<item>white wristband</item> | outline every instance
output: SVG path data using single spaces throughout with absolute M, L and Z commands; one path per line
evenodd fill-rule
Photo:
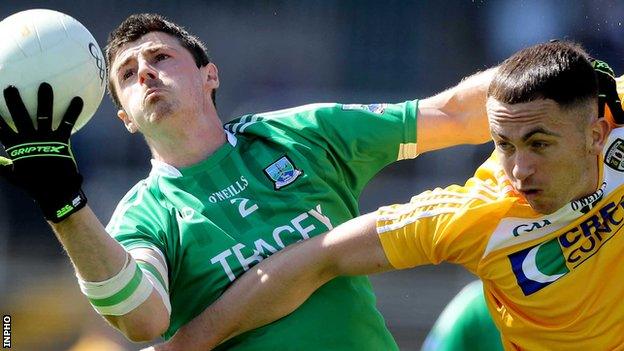
M 99 314 L 106 315 L 123 315 L 128 313 L 136 308 L 149 297 L 154 287 L 138 266 L 135 260 L 127 253 L 125 262 L 121 271 L 111 278 L 101 282 L 89 282 L 82 280 L 79 276 L 78 280 L 81 290 L 87 297 L 94 308 Z

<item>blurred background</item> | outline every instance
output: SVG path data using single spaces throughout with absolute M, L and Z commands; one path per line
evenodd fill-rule
M 46 8 L 68 13 L 88 27 L 103 48 L 109 32 L 131 13 L 157 12 L 184 26 L 206 43 L 220 72 L 221 86 L 217 95 L 218 110 L 224 122 L 246 113 L 267 111 L 314 102 L 374 103 L 381 102 L 398 102 L 431 95 L 453 85 L 463 77 L 497 64 L 518 49 L 553 38 L 562 38 L 580 42 L 593 55 L 609 62 L 618 75 L 624 71 L 624 2 L 587 0 L 470 1 L 466 0 L 426 1 L 387 0 L 381 1 L 185 1 L 57 0 L 51 1 L 1 0 L 0 18 L 29 8 Z M 38 210 L 25 194 L 0 180 L 0 313 L 13 316 L 13 349 L 46 351 L 67 350 L 137 350 L 139 346 L 127 343 L 95 314 L 80 293 L 68 259 Z M 85 181 L 84 187 L 92 207 L 102 222 L 107 223 L 116 204 L 129 188 L 148 173 L 150 155 L 141 137 L 127 133 L 106 96 L 97 114 L 73 139 L 74 150 Z M 427 332 L 446 303 L 473 277 L 460 267 L 443 265 L 373 276 L 379 306 L 402 350 L 418 350 Z M 387 168 L 369 184 L 361 200 L 361 212 L 371 211 L 383 204 L 408 201 L 411 195 L 432 187 L 463 182 L 488 155 L 492 145 L 463 146 L 419 156 L 416 160 L 403 161 Z

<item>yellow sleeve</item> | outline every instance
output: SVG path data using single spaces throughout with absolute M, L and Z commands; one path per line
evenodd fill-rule
M 490 158 L 464 186 L 453 185 L 446 188 L 425 192 L 413 197 L 409 203 L 383 207 L 378 210 L 377 229 L 383 248 L 391 264 L 398 269 L 407 268 L 430 263 L 437 264 L 444 261 L 460 264 L 475 272 L 491 234 L 500 220 L 513 204 L 515 198 L 504 195 L 505 187 L 497 183 L 495 175 L 489 167 L 492 163 Z

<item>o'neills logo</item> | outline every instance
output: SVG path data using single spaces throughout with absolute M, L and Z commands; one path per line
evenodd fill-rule
M 606 186 L 606 182 L 603 182 L 600 188 L 595 192 L 587 196 L 577 200 L 571 202 L 570 205 L 573 211 L 581 211 L 582 213 L 586 213 L 598 202 L 603 198 L 604 193 Z
M 240 193 L 246 189 L 249 183 L 247 179 L 243 176 L 239 176 L 241 177 L 225 188 L 211 194 L 208 199 L 212 203 L 216 203 L 230 198 Z

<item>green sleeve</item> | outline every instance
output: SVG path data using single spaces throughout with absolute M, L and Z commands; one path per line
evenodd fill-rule
M 422 346 L 421 351 L 503 351 L 499 332 L 489 314 L 483 292 L 482 283 L 478 280 L 467 285 L 446 307 L 431 330 Z
M 378 170 L 390 163 L 400 159 L 416 157 L 415 153 L 401 152 L 410 147 L 415 149 L 416 137 L 416 100 L 397 104 L 375 104 L 371 105 L 349 104 L 337 104 L 330 107 L 320 109 L 316 114 L 318 129 L 318 134 L 335 152 L 345 164 L 349 168 L 356 172 L 367 172 L 373 166 Z
M 150 192 L 146 181 L 142 181 L 130 190 L 126 196 L 121 200 L 113 214 L 112 218 L 106 227 L 107 232 L 127 250 L 141 247 L 157 249 L 167 257 L 166 231 L 167 225 L 166 220 L 168 217 L 167 212 L 158 202 Z
M 254 133 L 254 127 L 259 134 L 262 126 L 273 131 L 265 131 L 275 140 L 279 140 L 282 144 L 292 143 L 301 147 L 322 148 L 325 152 L 317 152 L 318 157 L 333 160 L 335 167 L 344 174 L 344 178 L 348 185 L 358 193 L 371 178 L 383 168 L 394 161 L 416 157 L 416 117 L 418 100 L 394 104 L 338 104 L 334 103 L 312 104 L 284 110 L 245 116 L 236 122 L 226 125 L 226 129 L 233 133 L 242 132 Z

